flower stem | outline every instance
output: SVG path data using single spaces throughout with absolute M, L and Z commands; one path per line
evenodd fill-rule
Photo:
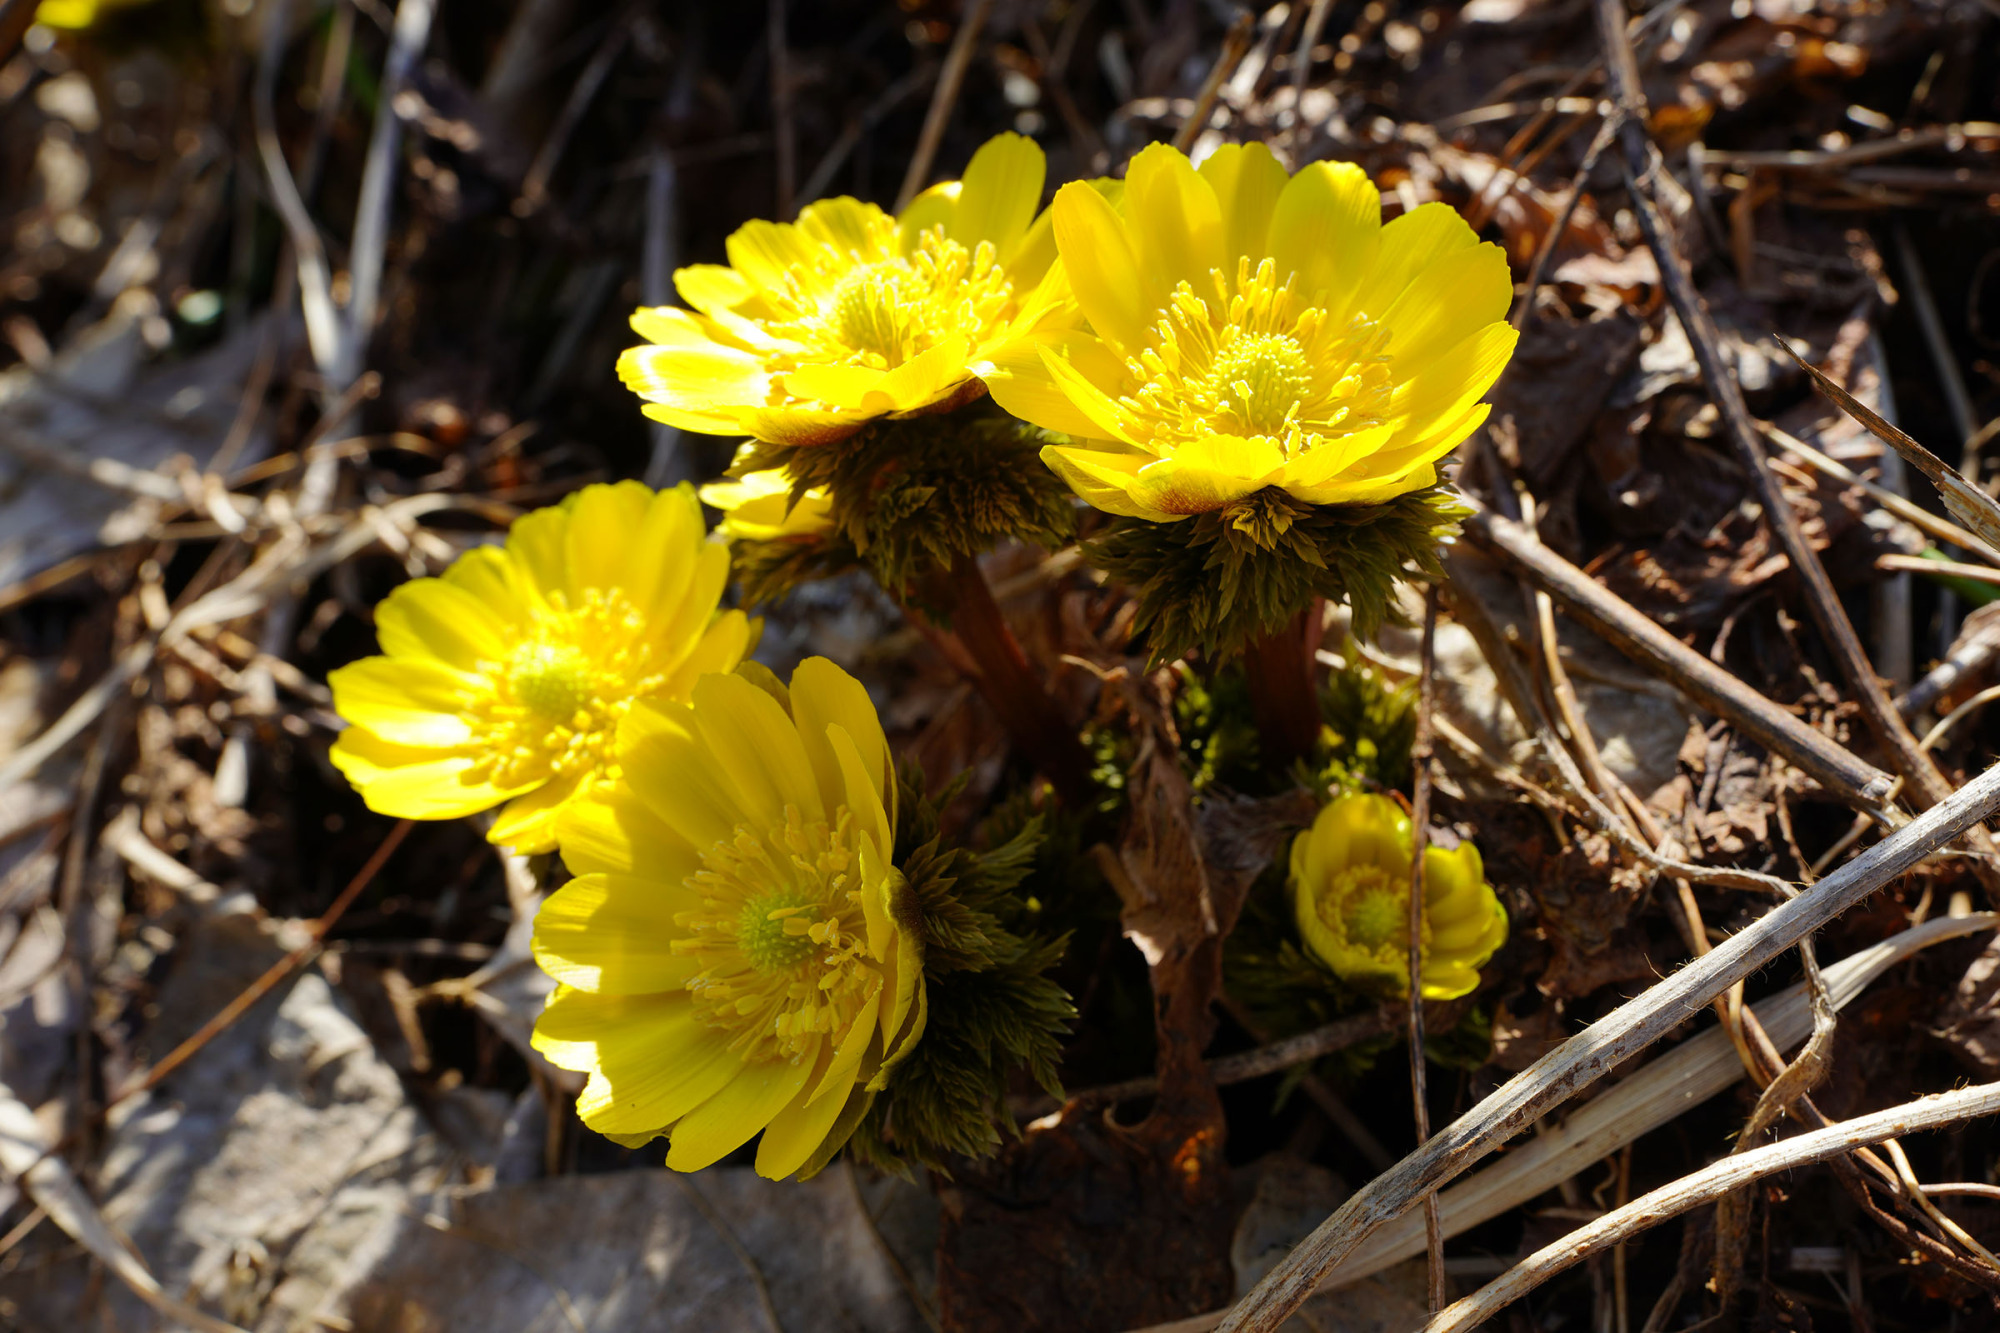
M 1000 719 L 1012 742 L 1052 784 L 1065 804 L 1081 809 L 1091 797 L 1090 761 L 1074 727 L 1034 673 L 1021 646 L 1005 622 L 976 558 L 960 555 L 943 575 L 952 610 L 952 631 L 979 670 L 973 682 Z
M 1322 726 L 1316 684 L 1317 632 L 1317 619 L 1309 606 L 1276 631 L 1251 641 L 1244 651 L 1244 663 L 1253 714 L 1259 734 L 1262 757 L 1267 767 L 1281 770 L 1309 754 Z

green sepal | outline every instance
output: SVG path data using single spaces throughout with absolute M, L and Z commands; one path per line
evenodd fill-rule
M 1076 1012 L 1068 994 L 1046 975 L 1062 958 L 1069 938 L 1033 931 L 1030 911 L 1016 890 L 1031 870 L 1044 835 L 1040 819 L 1030 818 L 1004 842 L 985 851 L 946 846 L 938 832 L 939 812 L 959 786 L 955 783 L 932 802 L 906 771 L 903 776 L 899 863 L 908 885 L 909 928 L 923 939 L 927 1021 L 922 1037 L 900 1061 L 847 1143 L 857 1159 L 908 1177 L 918 1167 L 947 1173 L 951 1158 L 988 1156 L 1016 1127 L 1005 1100 L 1011 1075 L 1022 1068 L 1049 1093 L 1060 1096 L 1058 1068 L 1062 1041 Z
M 762 606 L 778 601 L 801 585 L 832 578 L 861 566 L 852 545 L 832 534 L 805 534 L 765 540 L 738 538 L 731 543 L 732 568 L 746 607 Z
M 792 484 L 793 504 L 815 487 L 829 495 L 831 530 L 817 555 L 762 550 L 779 543 L 739 543 L 738 569 L 751 603 L 836 567 L 842 557 L 862 563 L 893 596 L 923 600 L 925 579 L 1008 538 L 1052 550 L 1068 543 L 1074 532 L 1076 507 L 1069 489 L 1040 462 L 1040 449 L 1057 437 L 1009 417 L 982 398 L 955 411 L 876 421 L 841 441 L 805 446 L 755 443 L 732 469 L 738 473 L 782 467 Z
M 1467 512 L 1448 485 L 1437 484 L 1376 505 L 1310 505 L 1269 487 L 1223 508 L 1171 524 L 1121 518 L 1084 547 L 1086 559 L 1138 593 L 1135 628 L 1146 637 L 1154 665 L 1198 652 L 1215 659 L 1236 655 L 1254 639 L 1278 630 L 1318 597 L 1350 605 L 1355 634 L 1369 639 L 1386 619 L 1401 623 L 1394 602 L 1397 584 L 1442 578 L 1438 544 L 1454 535 Z

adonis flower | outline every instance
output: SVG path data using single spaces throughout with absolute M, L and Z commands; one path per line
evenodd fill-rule
M 798 445 L 823 443 L 849 436 L 873 419 L 944 410 L 981 391 L 970 365 L 1066 309 L 1067 289 L 1050 272 L 1055 253 L 1046 220 L 1035 221 L 1046 169 L 1041 148 L 1021 136 L 1003 133 L 977 151 L 962 180 L 933 186 L 895 218 L 872 204 L 845 197 L 809 204 L 795 223 L 749 222 L 727 239 L 728 266 L 695 265 L 676 272 L 676 286 L 692 311 L 663 307 L 638 310 L 631 324 L 650 344 L 625 351 L 617 365 L 622 381 L 648 403 L 646 415 L 684 429 Z
M 707 675 L 694 688 L 692 706 L 651 702 L 634 708 L 626 722 L 621 779 L 566 813 L 559 832 L 563 858 L 577 877 L 546 900 L 535 922 L 535 957 L 559 985 L 535 1028 L 535 1046 L 557 1065 L 590 1075 L 577 1107 L 586 1125 L 627 1144 L 669 1133 L 668 1167 L 699 1171 L 763 1132 L 756 1169 L 772 1179 L 817 1170 L 851 1133 L 893 1064 L 913 1049 L 926 1023 L 922 948 L 910 929 L 903 877 L 891 866 L 896 824 L 894 773 L 882 727 L 862 685 L 824 658 L 800 664 L 789 688 L 736 675 Z
M 1000 352 L 981 368 L 995 399 L 1011 413 L 1079 442 L 1046 447 L 1042 457 L 1086 501 L 1105 512 L 1166 523 L 1221 509 L 1271 487 L 1311 505 L 1377 504 L 1435 484 L 1435 463 L 1483 421 L 1489 409 L 1481 400 L 1514 351 L 1516 333 L 1503 321 L 1514 292 L 1504 255 L 1442 203 L 1428 203 L 1384 225 L 1379 194 L 1360 167 L 1314 162 L 1291 177 L 1263 145 L 1225 145 L 1196 170 L 1181 152 L 1161 144 L 1144 149 L 1130 165 L 1121 209 L 1087 184 L 1063 186 L 1052 208 L 1057 248 L 1090 330 L 1047 332 Z
M 636 482 L 592 486 L 515 522 L 504 547 L 480 547 L 459 558 L 440 576 L 402 584 L 375 611 L 382 653 L 330 673 L 335 708 L 350 724 L 333 747 L 332 759 L 375 811 L 404 818 L 447 820 L 505 804 L 488 836 L 526 853 L 553 849 L 555 814 L 612 770 L 617 727 L 636 699 L 685 699 L 702 673 L 734 669 L 749 645 L 750 627 L 742 612 L 717 610 L 730 567 L 726 547 L 707 540 L 699 505 L 690 487 L 657 493 Z
M 1379 795 L 1347 795 L 1329 804 L 1291 846 L 1290 884 L 1298 927 L 1307 951 L 1347 982 L 1375 992 L 1407 993 L 1408 918 L 1412 838 L 1410 819 L 1391 801 Z M 1484 881 L 1482 857 L 1470 842 L 1451 850 L 1426 847 L 1421 979 L 1425 999 L 1451 999 L 1470 993 L 1478 985 L 1478 970 L 1507 938 L 1507 918 L 1494 892 Z
M 701 502 L 722 512 L 719 530 L 733 540 L 766 541 L 816 536 L 832 527 L 830 499 L 822 488 L 812 488 L 793 502 L 793 487 L 781 468 L 750 471 L 739 477 L 704 484 L 698 491 Z

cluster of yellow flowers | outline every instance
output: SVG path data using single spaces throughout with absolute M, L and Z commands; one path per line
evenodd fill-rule
M 823 658 L 800 664 L 788 688 L 747 658 L 758 625 L 723 604 L 730 548 L 709 535 L 694 491 L 596 484 L 515 523 L 503 547 L 483 547 L 389 595 L 376 612 L 382 653 L 332 673 L 336 708 L 349 724 L 332 756 L 374 811 L 429 820 L 494 811 L 489 838 L 524 854 L 558 850 L 572 875 L 536 918 L 534 954 L 557 984 L 534 1041 L 554 1063 L 589 1075 L 578 1109 L 591 1127 L 628 1143 L 670 1132 L 669 1167 L 697 1170 L 762 1134 L 756 1167 L 773 1178 L 816 1170 L 840 1146 L 926 1028 L 923 948 L 899 896 L 896 776 L 882 726 L 863 686 Z M 1139 153 L 1124 183 L 1069 184 L 1038 217 L 1045 162 L 1032 141 L 1003 134 L 975 155 L 963 181 L 934 186 L 897 217 L 849 198 L 811 204 L 795 223 L 751 222 L 728 240 L 729 265 L 683 268 L 676 283 L 691 309 L 642 309 L 618 371 L 658 421 L 802 449 L 840 441 L 875 421 L 945 411 L 988 390 L 1006 412 L 1065 437 L 1042 457 L 1089 505 L 1123 518 L 1172 524 L 1274 487 L 1306 505 L 1367 505 L 1436 484 L 1436 462 L 1484 419 L 1483 397 L 1512 353 L 1506 261 L 1444 205 L 1425 205 L 1383 226 L 1378 193 L 1358 168 L 1318 162 L 1290 175 L 1262 145 L 1225 147 L 1199 167 L 1163 145 Z M 1292 846 L 1291 878 L 1298 928 L 1309 952 L 1358 985 L 1405 985 L 1410 821 L 1384 797 L 1337 799 Z M 1423 993 L 1467 994 L 1507 927 L 1474 848 L 1426 852 Z M 809 538 L 827 528 L 829 496 L 746 466 L 700 491 L 731 540 Z

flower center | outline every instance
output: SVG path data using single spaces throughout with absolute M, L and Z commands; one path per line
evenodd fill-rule
M 901 249 L 897 220 L 870 205 L 862 225 L 831 228 L 810 209 L 796 226 L 796 238 L 806 242 L 808 258 L 790 271 L 781 287 L 759 289 L 759 303 L 766 313 L 750 317 L 773 341 L 762 355 L 773 376 L 772 406 L 790 401 L 780 382 L 785 373 L 816 364 L 890 370 L 956 336 L 978 346 L 1002 332 L 1017 310 L 1013 285 L 989 241 L 970 249 L 946 237 L 941 226 L 925 231 L 907 253 Z
M 1408 886 L 1407 878 L 1375 864 L 1356 864 L 1335 871 L 1314 899 L 1314 906 L 1322 922 L 1342 945 L 1364 956 L 1375 965 L 1401 972 L 1406 966 L 1408 938 Z M 1427 957 L 1431 928 L 1425 919 L 1422 931 L 1422 951 Z
M 1338 327 L 1321 307 L 1310 305 L 1293 291 L 1290 278 L 1280 285 L 1273 260 L 1264 259 L 1253 273 L 1244 257 L 1232 284 L 1220 270 L 1212 272 L 1213 298 L 1198 296 L 1190 283 L 1182 282 L 1154 329 L 1150 345 L 1127 357 L 1127 370 L 1138 386 L 1119 401 L 1150 430 L 1152 449 L 1168 457 L 1181 445 L 1213 435 L 1273 438 L 1288 458 L 1383 423 L 1393 388 L 1388 330 L 1360 313 Z
M 551 605 L 536 611 L 503 660 L 479 666 L 487 689 L 464 707 L 477 758 L 468 776 L 512 789 L 552 778 L 607 768 L 618 725 L 633 699 L 656 694 L 666 681 L 646 640 L 647 622 L 621 589 L 589 589 L 574 608 L 561 593 L 551 594 Z
M 899 364 L 921 331 L 909 328 L 912 317 L 919 313 L 925 293 L 915 271 L 898 259 L 857 269 L 840 282 L 831 301 L 832 323 L 843 341 L 859 352 L 876 354 L 892 365 Z
M 1256 434 L 1275 434 L 1286 426 L 1312 388 L 1311 370 L 1303 350 L 1292 336 L 1270 333 L 1247 333 L 1235 338 L 1219 352 L 1210 373 L 1219 406 L 1240 418 Z
M 508 684 L 514 696 L 532 712 L 551 721 L 566 722 L 574 717 L 590 695 L 594 672 L 588 659 L 575 646 L 559 643 L 529 642 L 519 646 L 513 653 L 507 670 Z
M 701 909 L 677 914 L 674 922 L 689 933 L 673 942 L 673 951 L 695 959 L 700 969 L 684 983 L 702 1020 L 732 1035 L 730 1045 L 748 1060 L 811 1059 L 821 1041 L 842 1042 L 881 985 L 881 974 L 868 949 L 860 870 L 849 814 L 843 810 L 837 823 L 805 820 L 796 807 L 787 807 L 783 826 L 760 831 L 745 825 L 707 851 L 688 885 L 702 895 Z

